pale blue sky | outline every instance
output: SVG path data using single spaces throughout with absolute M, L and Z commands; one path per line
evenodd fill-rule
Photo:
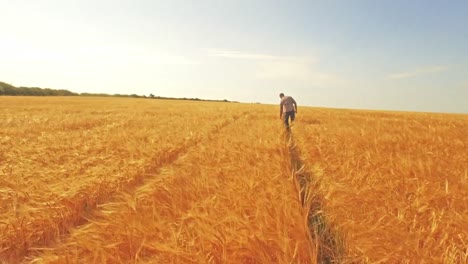
M 231 0 L 188 1 L 172 0 L 163 1 L 57 0 L 0 0 L 0 80 L 19 86 L 33 86 L 68 89 L 77 92 L 87 92 L 153 94 L 164 96 L 226 99 L 247 102 L 278 103 L 280 92 L 292 95 L 300 105 L 373 109 L 382 109 L 468 113 L 468 1 L 402 0 L 333 0 L 327 1 Z

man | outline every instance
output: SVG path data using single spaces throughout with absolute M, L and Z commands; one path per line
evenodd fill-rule
M 284 123 L 286 128 L 289 129 L 289 120 L 290 118 L 292 123 L 293 122 L 295 118 L 295 114 L 297 113 L 297 104 L 295 100 L 290 96 L 286 96 L 282 93 L 280 93 L 281 102 L 280 103 L 280 119 L 283 118 L 283 113 L 284 115 Z

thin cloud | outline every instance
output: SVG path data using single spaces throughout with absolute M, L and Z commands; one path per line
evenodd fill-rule
M 217 49 L 208 49 L 209 56 L 214 57 L 229 59 L 249 60 L 256 61 L 279 61 L 298 62 L 317 63 L 318 59 L 308 56 L 287 56 L 277 55 L 262 53 L 252 53 L 239 51 L 235 50 Z
M 442 72 L 448 70 L 448 66 L 429 66 L 427 67 L 423 67 L 408 71 L 401 72 L 389 74 L 388 77 L 390 79 L 403 79 L 410 78 L 418 76 L 426 75 L 434 73 Z
M 346 81 L 336 74 L 323 72 L 318 68 L 318 60 L 316 57 L 307 55 L 301 56 L 286 56 L 261 53 L 255 53 L 243 52 L 235 50 L 215 49 L 209 49 L 209 56 L 229 60 L 240 60 L 250 65 L 255 69 L 252 72 L 254 78 L 266 81 L 286 81 L 311 85 L 344 84 Z
M 276 61 L 272 62 L 264 62 L 260 63 L 255 73 L 257 78 L 265 80 L 285 80 L 297 83 L 297 82 L 310 85 L 317 85 L 340 84 L 345 83 L 345 80 L 335 74 L 322 72 L 318 69 L 313 64 L 305 62 L 289 61 Z
M 211 49 L 213 50 L 210 50 L 210 56 L 215 57 L 234 59 L 238 59 L 257 60 L 276 60 L 280 58 L 280 57 L 272 55 L 267 54 L 251 53 L 246 53 L 238 51 L 232 50 Z
M 200 62 L 190 57 L 181 55 L 167 54 L 157 54 L 155 55 L 154 56 L 154 60 L 157 64 L 166 65 L 197 65 L 201 64 Z

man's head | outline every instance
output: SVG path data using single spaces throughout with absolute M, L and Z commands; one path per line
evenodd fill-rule
M 281 99 L 284 97 L 284 93 L 280 93 L 279 96 Z

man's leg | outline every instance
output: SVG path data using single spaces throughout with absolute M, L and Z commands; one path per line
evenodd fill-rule
M 295 119 L 295 113 L 296 112 L 292 111 L 290 112 L 291 122 L 292 124 Z
M 289 128 L 289 112 L 285 112 L 284 115 L 284 124 L 286 128 Z

